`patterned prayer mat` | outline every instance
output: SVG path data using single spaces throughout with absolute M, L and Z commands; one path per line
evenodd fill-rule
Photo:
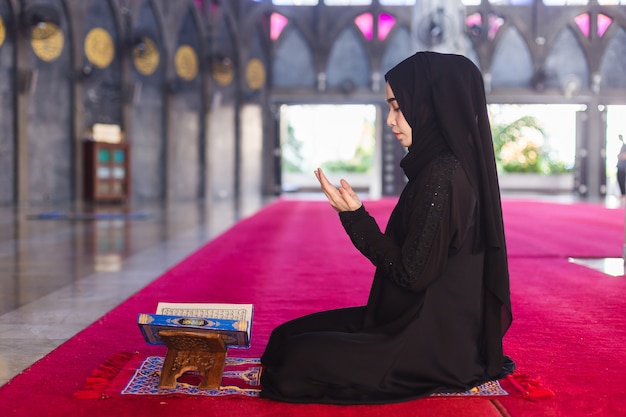
M 211 390 L 197 389 L 201 378 L 197 372 L 189 372 L 180 377 L 176 387 L 172 389 L 159 389 L 158 385 L 164 357 L 151 356 L 145 360 L 131 378 L 120 394 L 147 395 L 163 395 L 182 394 L 204 396 L 216 396 L 239 395 L 250 397 L 257 397 L 260 392 L 260 381 L 261 367 L 259 358 L 226 358 L 221 388 Z
M 196 388 L 200 381 L 200 377 L 197 373 L 189 372 L 179 378 L 176 388 L 170 389 L 159 389 L 158 385 L 164 357 L 151 356 L 145 359 L 133 375 L 128 383 L 120 393 L 124 395 L 167 395 L 180 394 L 204 396 L 220 396 L 237 395 L 249 397 L 258 397 L 260 392 L 260 379 L 261 371 L 260 358 L 227 358 L 222 381 L 223 385 L 219 389 L 209 390 L 204 390 Z M 466 391 L 458 393 L 442 393 L 434 394 L 435 397 L 466 396 L 505 396 L 510 394 L 501 385 L 499 381 L 490 381 Z
M 457 396 L 461 397 L 470 396 L 506 396 L 510 394 L 506 391 L 498 380 L 494 381 L 488 381 L 482 384 L 472 388 L 464 392 L 441 393 L 433 394 L 432 397 L 453 397 Z

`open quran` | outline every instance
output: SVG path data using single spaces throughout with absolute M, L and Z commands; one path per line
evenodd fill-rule
M 250 346 L 253 309 L 253 304 L 192 303 L 175 303 L 159 302 L 155 314 L 140 313 L 138 317 L 138 324 L 142 334 L 147 343 L 160 345 L 164 343 L 158 333 L 162 330 L 182 330 L 203 333 L 215 333 L 220 335 L 225 345 L 229 347 L 241 347 L 246 348 Z

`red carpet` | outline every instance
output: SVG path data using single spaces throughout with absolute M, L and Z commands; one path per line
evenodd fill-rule
M 608 276 L 567 262 L 567 257 L 620 257 L 623 241 L 623 211 L 583 204 L 565 205 L 524 201 L 505 201 L 504 208 L 511 267 L 512 293 L 515 321 L 505 341 L 505 349 L 518 363 L 518 373 L 540 379 L 541 385 L 555 392 L 554 397 L 529 400 L 517 394 L 496 399 L 480 398 L 435 398 L 382 406 L 331 406 L 282 404 L 263 399 L 210 397 L 111 396 L 106 399 L 80 399 L 75 397 L 95 369 L 122 352 L 135 352 L 134 356 L 164 356 L 164 348 L 146 345 L 135 323 L 138 312 L 153 312 L 158 301 L 255 303 L 252 345 L 249 350 L 236 350 L 237 356 L 258 357 L 262 352 L 271 329 L 281 322 L 313 311 L 365 303 L 374 268 L 352 246 L 342 229 L 334 212 L 324 202 L 278 201 L 256 215 L 241 222 L 169 271 L 0 389 L 0 416 L 167 416 L 171 415 L 198 416 L 403 416 L 510 416 L 517 417 L 562 416 L 574 417 L 626 415 L 626 404 L 622 399 L 622 382 L 626 369 L 626 300 L 626 279 Z M 383 226 L 394 201 L 382 200 L 367 205 Z M 113 372 L 118 364 L 108 369 Z

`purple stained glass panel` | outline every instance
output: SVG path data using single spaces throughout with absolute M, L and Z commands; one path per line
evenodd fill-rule
M 394 17 L 388 14 L 383 13 L 378 16 L 378 38 L 380 41 L 384 41 L 395 24 L 396 20 Z

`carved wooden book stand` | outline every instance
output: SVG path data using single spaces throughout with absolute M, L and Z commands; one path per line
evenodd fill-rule
M 220 385 L 226 357 L 227 349 L 220 335 L 215 333 L 203 333 L 180 330 L 160 330 L 159 334 L 168 349 L 163 366 L 158 387 L 163 388 L 175 388 L 179 377 L 188 371 L 197 371 L 203 378 L 197 388 L 202 389 L 217 389 Z

